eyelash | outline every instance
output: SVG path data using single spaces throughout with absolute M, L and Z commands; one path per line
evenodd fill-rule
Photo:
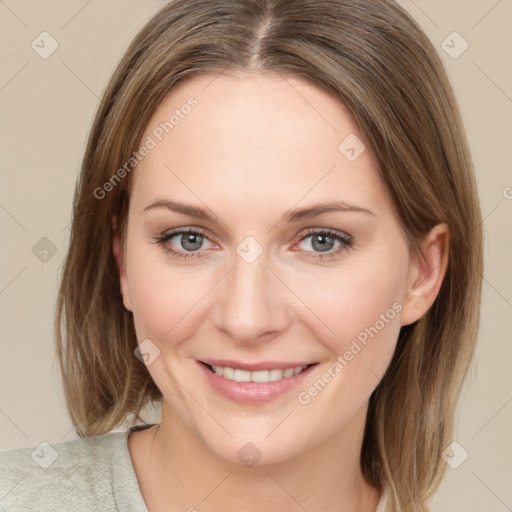
M 313 235 L 326 235 L 331 238 L 338 240 L 341 244 L 338 248 L 325 253 L 316 253 L 312 251 L 304 251 L 309 254 L 307 257 L 321 260 L 337 256 L 341 252 L 353 246 L 353 241 L 352 237 L 343 234 L 339 232 L 328 229 L 311 229 L 300 239 L 299 243 Z M 168 246 L 167 242 L 174 237 L 178 235 L 185 235 L 189 234 L 198 235 L 208 240 L 206 235 L 203 231 L 196 229 L 181 229 L 166 234 L 156 239 L 154 243 L 158 244 L 168 253 L 174 256 L 182 258 L 195 257 L 200 257 L 201 251 L 186 252 L 176 251 Z

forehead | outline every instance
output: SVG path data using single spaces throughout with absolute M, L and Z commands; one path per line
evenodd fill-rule
M 363 138 L 347 109 L 328 93 L 306 81 L 296 78 L 261 74 L 237 76 L 220 74 L 197 76 L 180 83 L 169 93 L 153 115 L 142 138 L 142 143 L 151 139 L 153 147 L 138 165 L 134 174 L 134 199 L 151 199 L 167 191 L 193 198 L 194 192 L 209 195 L 213 192 L 227 200 L 243 197 L 248 208 L 254 201 L 262 205 L 266 201 L 294 203 L 306 194 L 321 200 L 328 190 L 331 195 L 350 196 L 351 200 L 377 201 L 377 196 L 383 193 L 374 159 L 367 149 L 354 159 L 364 146 Z

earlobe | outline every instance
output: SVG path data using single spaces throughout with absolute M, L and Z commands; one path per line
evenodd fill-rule
M 117 218 L 113 215 L 112 222 L 113 242 L 113 246 L 112 248 L 118 271 L 119 278 L 122 298 L 123 298 L 123 304 L 128 311 L 132 311 L 131 303 L 124 260 L 124 255 L 119 235 L 117 231 Z
M 449 257 L 449 229 L 446 222 L 435 226 L 421 243 L 422 255 L 413 255 L 411 260 L 406 293 L 401 318 L 401 326 L 410 325 L 423 316 L 433 304 L 438 294 L 445 276 Z

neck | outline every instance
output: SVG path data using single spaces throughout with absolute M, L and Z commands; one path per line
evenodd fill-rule
M 226 461 L 208 448 L 164 400 L 160 425 L 147 430 L 144 441 L 141 440 L 141 460 L 135 467 L 146 503 L 150 511 L 180 510 L 207 512 L 222 510 L 227 512 L 243 510 L 248 512 L 264 510 L 271 511 L 293 510 L 313 512 L 329 510 L 337 510 L 345 512 L 375 512 L 381 492 L 369 484 L 362 474 L 359 463 L 366 409 L 362 410 L 353 421 L 335 436 L 284 461 L 278 463 L 248 467 Z

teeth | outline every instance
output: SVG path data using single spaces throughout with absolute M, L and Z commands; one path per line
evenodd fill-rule
M 294 368 L 290 368 L 285 370 L 284 369 L 282 376 L 283 374 L 283 378 L 287 378 L 293 376 L 294 374 Z
M 288 378 L 301 373 L 307 366 L 301 367 L 299 366 L 294 368 L 266 370 L 260 371 L 250 371 L 218 366 L 212 366 L 213 371 L 218 375 L 237 382 L 252 382 L 263 383 L 280 380 L 284 378 Z
M 269 373 L 268 369 L 263 371 L 258 371 L 250 372 L 250 380 L 253 382 L 261 382 L 266 383 L 264 382 L 269 382 Z
M 234 372 L 234 380 L 237 382 L 251 382 L 251 372 L 245 370 L 235 369 Z

